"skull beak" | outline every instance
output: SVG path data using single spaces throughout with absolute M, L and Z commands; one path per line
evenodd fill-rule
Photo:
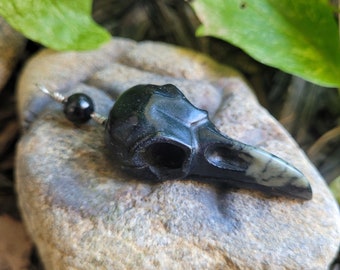
M 312 190 L 308 180 L 298 169 L 276 156 L 258 148 L 245 144 L 219 133 L 214 126 L 211 124 L 201 129 L 197 134 L 200 147 L 196 158 L 193 162 L 192 170 L 190 172 L 189 177 L 203 181 L 213 181 L 226 184 L 235 187 L 250 189 L 255 189 L 266 193 L 308 200 L 312 198 Z

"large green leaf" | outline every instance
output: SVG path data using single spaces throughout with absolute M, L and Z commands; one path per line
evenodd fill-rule
M 197 31 L 197 35 L 207 35 L 214 36 L 227 41 L 239 47 L 256 59 L 261 62 L 299 76 L 305 79 L 324 86 L 340 86 L 340 46 L 338 30 L 332 13 L 332 9 L 326 0 L 194 0 L 192 4 L 202 24 Z
M 110 34 L 94 22 L 91 16 L 92 0 L 0 0 L 0 15 L 14 28 L 22 33 L 27 37 L 48 47 L 58 50 L 85 50 L 94 49 L 110 39 Z
M 340 205 L 340 177 L 339 175 L 336 179 L 331 182 L 330 187 L 331 191 L 332 191 L 334 196 L 337 200 Z

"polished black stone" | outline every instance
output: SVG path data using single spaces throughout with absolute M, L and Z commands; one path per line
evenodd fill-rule
M 64 113 L 67 118 L 67 119 L 76 124 L 82 124 L 86 122 L 90 119 L 91 119 L 91 115 L 94 111 L 94 106 L 93 102 L 91 98 L 85 94 L 80 93 L 76 93 L 68 97 L 64 103 Z
M 110 113 L 106 123 L 105 136 L 107 145 L 111 156 L 115 163 L 119 163 L 121 168 L 126 172 L 140 179 L 159 181 L 179 179 L 189 179 L 201 181 L 222 183 L 234 187 L 258 190 L 271 195 L 280 195 L 302 199 L 312 199 L 312 191 L 309 183 L 303 174 L 294 167 L 281 159 L 261 149 L 240 142 L 220 133 L 209 119 L 207 112 L 193 106 L 175 86 L 170 84 L 162 86 L 150 85 L 137 85 L 124 92 L 117 100 Z

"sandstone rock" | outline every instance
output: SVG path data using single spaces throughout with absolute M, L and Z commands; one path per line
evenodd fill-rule
M 336 253 L 340 238 L 340 218 L 337 205 L 322 178 L 293 140 L 274 118 L 260 106 L 248 86 L 237 72 L 216 63 L 207 57 L 190 51 L 159 43 L 145 42 L 139 43 L 115 38 L 112 42 L 98 51 L 78 53 L 61 53 L 45 50 L 36 55 L 24 69 L 18 85 L 19 111 L 21 120 L 26 129 L 18 146 L 16 172 L 19 203 L 27 229 L 36 245 L 47 269 L 152 269 L 326 269 Z M 42 84 L 53 91 L 58 91 L 67 96 L 71 92 L 86 92 L 94 98 L 97 112 L 107 115 L 115 97 L 131 85 L 142 83 L 175 83 L 196 106 L 207 109 L 213 121 L 221 131 L 236 139 L 261 147 L 289 161 L 302 171 L 310 180 L 314 194 L 311 201 L 300 201 L 291 199 L 265 196 L 259 192 L 224 188 L 219 186 L 188 181 L 170 181 L 154 184 L 124 177 L 112 164 L 103 141 L 104 128 L 92 122 L 77 128 L 63 117 L 61 105 L 52 101 L 37 90 L 36 83 Z
M 0 17 L 0 90 L 1 90 L 9 77 L 23 50 L 26 43 L 26 39 L 22 35 L 17 32 L 9 25 L 8 25 L 4 19 Z

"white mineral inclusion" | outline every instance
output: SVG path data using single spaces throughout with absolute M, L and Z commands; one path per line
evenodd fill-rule
M 255 178 L 258 183 L 264 186 L 275 187 L 289 186 L 290 185 L 300 188 L 309 188 L 309 183 L 306 177 L 298 170 L 294 167 L 282 160 L 272 155 L 260 150 L 256 149 L 247 149 L 249 153 L 253 158 L 253 159 L 246 171 L 246 175 L 250 176 Z

